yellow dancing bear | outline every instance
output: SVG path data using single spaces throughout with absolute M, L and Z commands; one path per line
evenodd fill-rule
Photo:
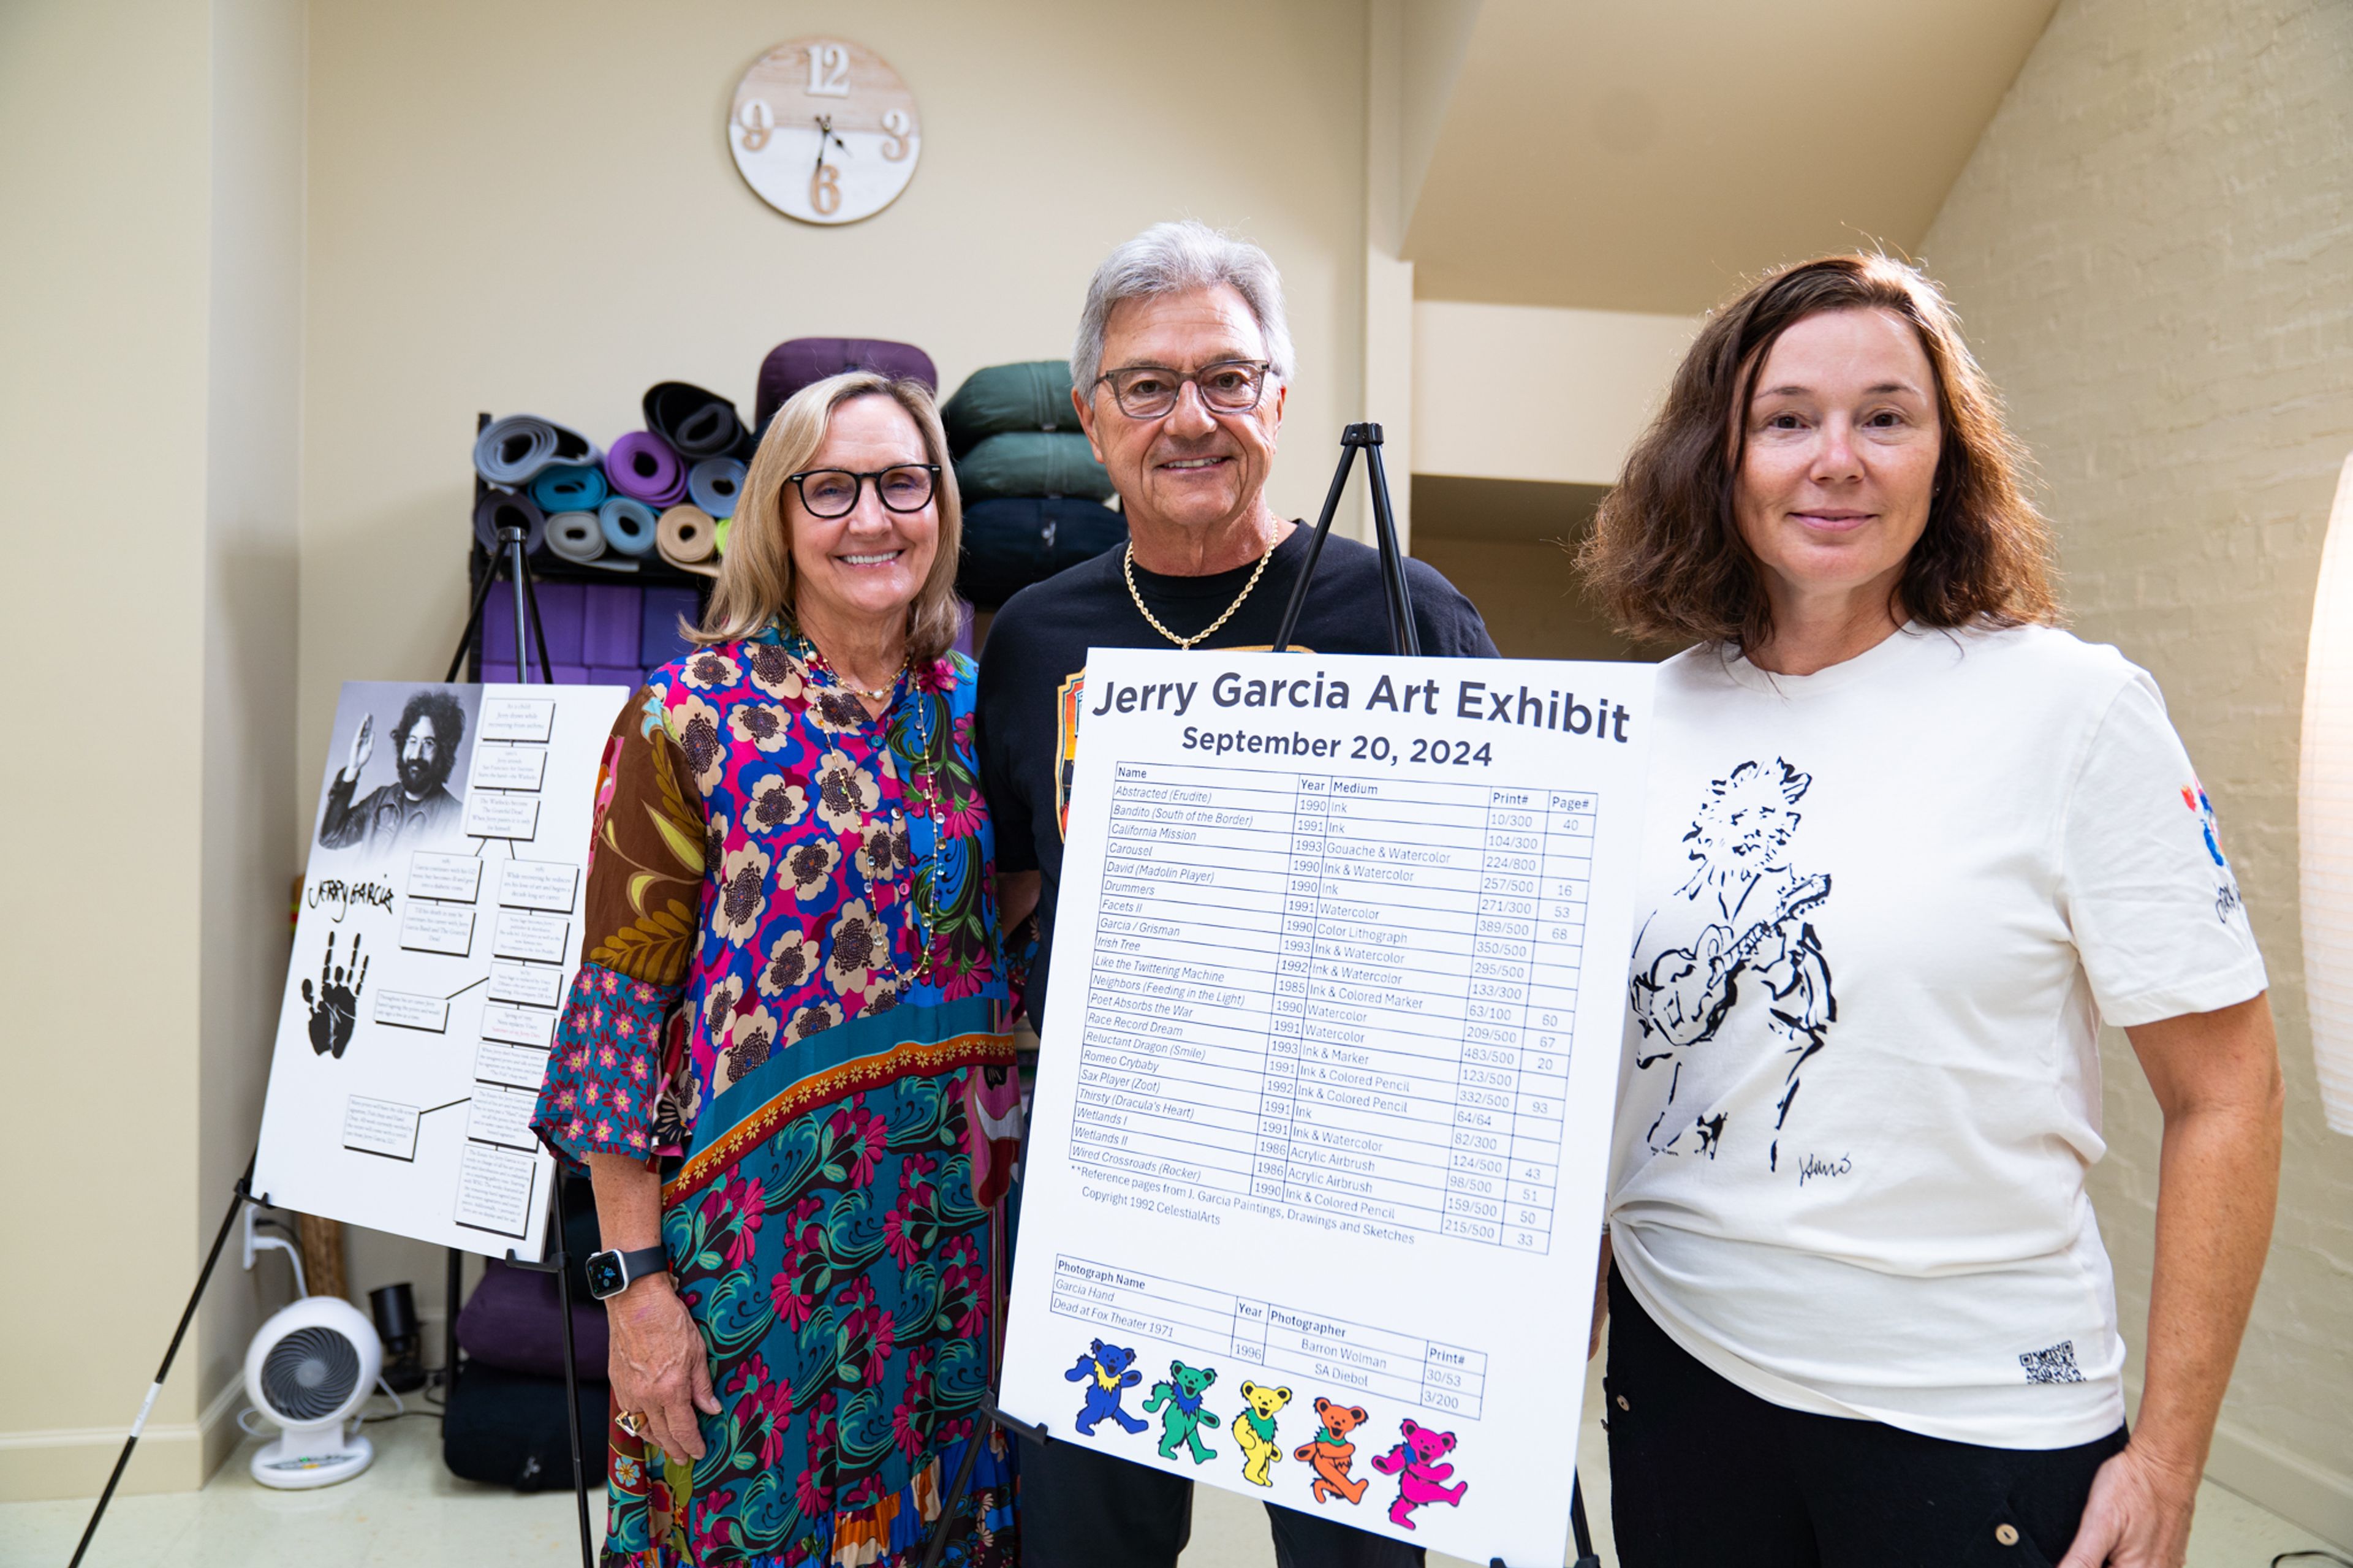
M 1271 1465 L 1282 1458 L 1276 1437 L 1275 1415 L 1292 1399 L 1292 1391 L 1286 1387 L 1268 1388 L 1244 1380 L 1240 1388 L 1247 1406 L 1235 1416 L 1230 1430 L 1240 1443 L 1244 1458 L 1243 1479 L 1262 1487 L 1271 1487 Z

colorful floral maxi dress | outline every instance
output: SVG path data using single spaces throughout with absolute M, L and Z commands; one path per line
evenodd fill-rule
M 979 1107 L 1001 1103 L 1013 1057 L 995 938 L 992 836 L 973 772 L 973 664 L 956 655 L 903 674 L 880 721 L 773 627 L 759 638 L 702 649 L 658 670 L 616 723 L 599 779 L 581 968 L 565 1007 L 533 1124 L 561 1154 L 622 1153 L 664 1162 L 662 1241 L 681 1295 L 705 1338 L 721 1414 L 699 1418 L 707 1455 L 689 1467 L 612 1426 L 607 1564 L 862 1565 L 915 1561 L 971 1442 L 984 1445 L 951 1531 L 950 1562 L 987 1568 L 1016 1559 L 1006 1439 L 976 1416 L 989 1383 L 998 1248 L 976 1166 L 993 1169 Z

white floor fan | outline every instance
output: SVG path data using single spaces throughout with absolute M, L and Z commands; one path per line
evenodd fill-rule
M 249 1468 L 256 1482 L 278 1489 L 304 1489 L 326 1486 L 358 1476 L 375 1458 L 373 1443 L 359 1432 L 359 1412 L 376 1384 L 384 1359 L 382 1342 L 370 1319 L 341 1298 L 305 1295 L 269 1318 L 250 1342 L 245 1363 L 246 1391 L 256 1411 L 281 1427 L 280 1436 L 256 1451 Z M 297 1289 L 304 1289 L 298 1255 L 286 1242 L 256 1236 L 248 1207 L 246 1257 L 248 1268 L 258 1249 L 282 1247 L 295 1265 Z

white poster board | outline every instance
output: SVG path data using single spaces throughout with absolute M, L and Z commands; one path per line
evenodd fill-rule
M 1001 1406 L 1067 1441 L 1476 1561 L 1548 1565 L 1563 1561 L 1620 1034 L 1653 672 L 1644 665 L 1093 649 L 1089 658 L 1009 1316 Z
M 528 1128 L 570 977 L 580 958 L 586 862 L 600 753 L 628 688 L 351 682 L 342 690 L 297 917 L 294 947 L 269 1082 L 253 1190 L 282 1206 L 492 1257 L 541 1257 L 553 1163 Z

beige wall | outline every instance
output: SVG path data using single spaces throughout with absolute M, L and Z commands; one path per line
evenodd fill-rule
M 2323 1131 L 2308 1045 L 2298 942 L 2295 777 L 2306 628 L 2333 479 L 2353 443 L 2353 219 L 2347 196 L 2353 137 L 2353 11 L 2330 0 L 2063 0 L 1923 244 L 2042 468 L 2080 634 L 2116 644 L 2157 676 L 2218 809 L 2270 967 L 2290 1090 L 2286 1167 L 2278 1234 L 2213 1458 L 2215 1476 L 2337 1542 L 2353 1543 L 2353 1141 Z M 2094 1187 L 2128 1326 L 2146 1314 L 2160 1118 L 2127 1047 L 2113 1032 L 2106 1043 L 2108 1155 Z
M 0 955 L 11 1069 L 0 1137 L 35 1182 L 33 1200 L 11 1205 L 5 1249 L 34 1270 L 0 1309 L 0 1499 L 95 1491 L 139 1405 L 257 1125 L 262 1025 L 283 977 L 292 649 L 293 282 L 299 276 L 300 6 L 261 0 L 156 0 L 103 7 L 43 0 L 0 8 L 0 208 L 18 219 L 0 257 L 0 462 L 14 478 L 4 658 L 31 701 L 0 791 L 11 899 Z M 221 1444 L 233 1366 L 265 1300 L 231 1258 L 158 1405 L 126 1487 L 192 1487 Z
M 748 415 L 760 356 L 785 337 L 840 334 L 907 339 L 933 354 L 948 389 L 977 365 L 1065 353 L 1087 275 L 1109 247 L 1157 219 L 1190 215 L 1256 237 L 1283 269 L 1299 361 L 1272 499 L 1294 515 L 1320 507 L 1344 422 L 1359 416 L 1366 248 L 1364 0 L 1209 0 L 1187 9 L 1186 32 L 1215 43 L 1217 89 L 1243 128 L 1218 128 L 1201 71 L 1172 55 L 1167 14 L 1155 8 L 1039 0 L 1009 13 L 934 2 L 839 6 L 723 0 L 668 8 L 609 0 L 475 5 L 319 0 L 311 7 L 298 795 L 314 798 L 336 692 L 344 679 L 438 675 L 462 625 L 470 445 L 476 410 L 543 412 L 606 441 L 639 422 L 638 397 L 650 382 L 683 378 L 734 396 Z M 723 130 L 735 79 L 771 45 L 845 26 L 897 68 L 923 112 L 923 160 L 905 195 L 879 216 L 838 230 L 801 226 L 764 206 L 735 173 Z M 429 1310 L 441 1300 L 439 1257 L 422 1246 L 354 1237 L 353 1289 L 409 1278 Z M 302 813 L 287 813 L 280 827 L 298 844 Z M 1122 132 L 1143 102 L 1148 130 Z

